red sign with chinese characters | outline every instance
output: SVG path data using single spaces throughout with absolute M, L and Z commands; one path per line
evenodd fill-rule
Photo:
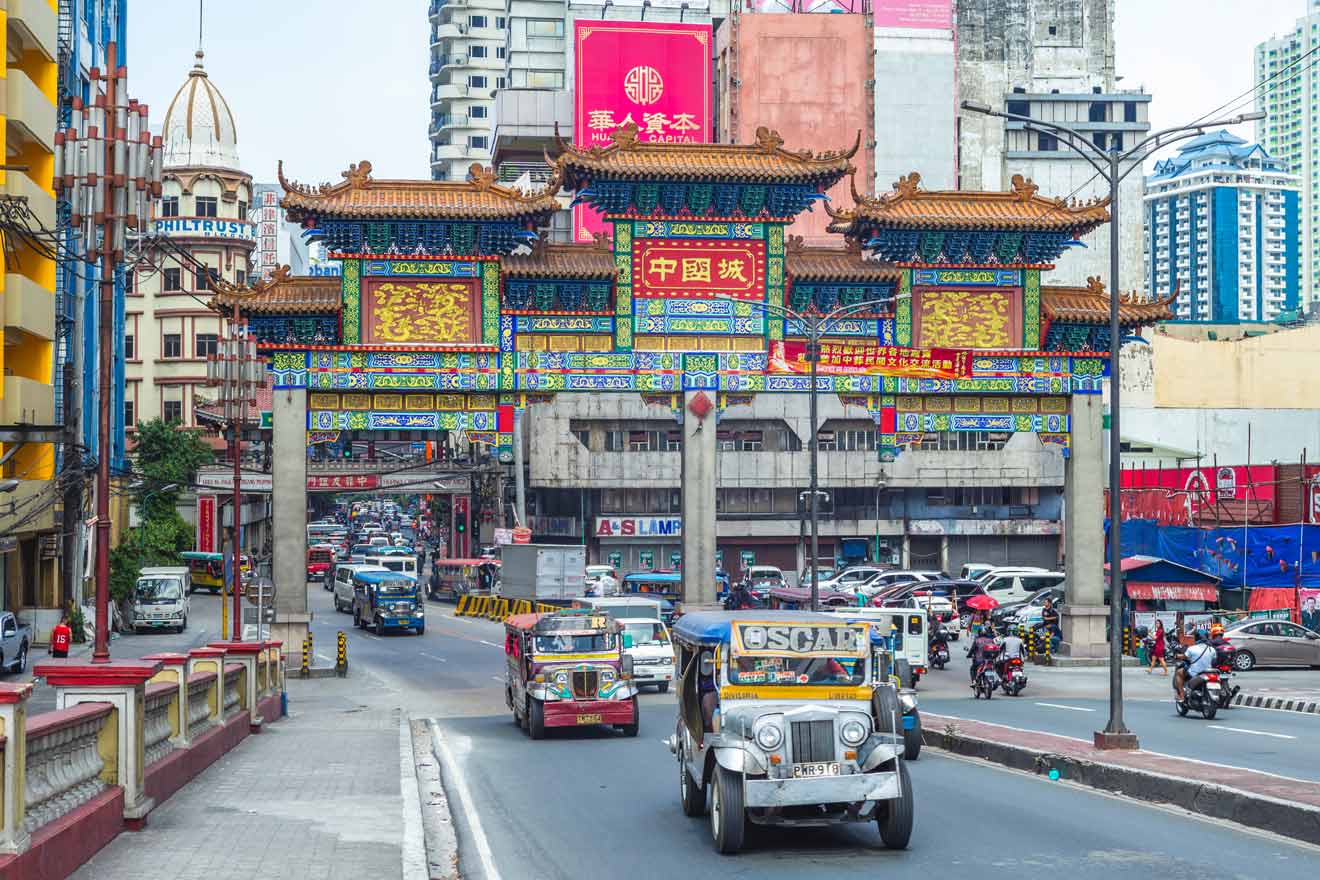
M 198 494 L 197 499 L 195 546 L 197 551 L 206 553 L 217 552 L 215 528 L 216 496 L 212 494 Z
M 763 300 L 765 293 L 765 244 L 761 241 L 634 239 L 632 258 L 634 296 L 642 298 L 709 298 L 717 295 L 757 301 Z
M 574 144 L 579 147 L 608 146 L 615 128 L 630 123 L 638 125 L 640 140 L 676 143 L 705 143 L 711 141 L 711 30 L 710 25 L 579 19 L 575 24 L 575 91 Z M 574 208 L 573 234 L 575 243 L 592 243 L 593 235 L 606 232 L 606 224 L 591 206 L 580 205 Z
M 307 480 L 307 490 L 312 491 L 319 491 L 341 489 L 374 489 L 379 487 L 379 476 L 375 474 L 347 475 L 308 475 Z
M 962 378 L 970 375 L 970 357 L 968 351 L 951 349 L 917 349 L 898 347 L 870 346 L 842 343 L 822 343 L 817 370 L 818 374 L 849 374 L 877 372 L 892 376 L 931 378 Z M 806 354 L 806 343 L 801 341 L 771 342 L 770 355 L 771 372 L 807 373 L 811 370 Z

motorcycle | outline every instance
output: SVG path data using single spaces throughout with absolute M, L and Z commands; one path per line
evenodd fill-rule
M 1193 687 L 1184 687 L 1185 698 L 1182 702 L 1178 700 L 1175 693 L 1175 706 L 1179 715 L 1184 717 L 1191 711 L 1200 712 L 1207 721 L 1214 719 L 1220 704 L 1222 690 L 1217 669 L 1201 674 L 1202 682 Z
M 950 654 L 948 646 L 948 631 L 941 625 L 931 638 L 928 658 L 930 664 L 933 668 L 943 670 L 950 659 Z
M 1002 648 L 998 645 L 986 649 L 988 657 L 982 661 L 972 682 L 974 698 L 980 699 L 983 695 L 986 700 L 992 699 L 994 691 L 999 687 L 999 676 L 995 670 L 996 662 L 996 656 Z
M 1233 700 L 1240 691 L 1240 686 L 1230 684 L 1234 663 L 1234 657 L 1236 650 L 1232 645 L 1225 642 L 1215 645 L 1217 653 L 1216 659 L 1220 688 L 1218 707 L 1226 709 L 1231 708 Z
M 1020 657 L 1014 657 L 1000 664 L 999 674 L 1001 681 L 1001 686 L 1004 693 L 1009 696 L 1018 696 L 1027 685 L 1028 677 L 1025 672 L 1023 661 Z

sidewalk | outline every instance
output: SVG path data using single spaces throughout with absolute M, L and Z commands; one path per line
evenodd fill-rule
M 1057 769 L 1060 779 L 1145 800 L 1166 803 L 1208 816 L 1227 820 L 1316 844 L 1320 842 L 1320 784 L 1247 769 L 1174 757 L 1142 750 L 1132 751 L 1099 750 L 1085 740 L 984 722 L 922 713 L 925 744 L 1041 775 Z
M 150 813 L 145 831 L 122 834 L 72 876 L 81 880 L 137 880 L 144 877 L 168 877 L 174 880 L 248 880 L 255 877 L 279 877 L 284 879 L 401 877 L 405 839 L 404 805 L 400 781 L 400 718 L 397 707 L 371 704 L 360 679 L 301 681 L 288 679 L 289 716 L 247 740 Z

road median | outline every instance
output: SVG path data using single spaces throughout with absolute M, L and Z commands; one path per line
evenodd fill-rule
M 1221 819 L 1314 844 L 1320 844 L 1320 783 L 1168 756 L 1140 750 L 1131 752 L 1102 750 L 1083 740 L 955 717 L 923 713 L 924 744 L 963 756 L 977 758 L 1025 772 L 1047 775 L 1056 770 L 1061 780 L 1138 799 L 1175 806 L 1208 817 Z

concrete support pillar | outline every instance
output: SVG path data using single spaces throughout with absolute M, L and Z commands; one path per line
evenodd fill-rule
M 273 394 L 272 466 L 273 478 L 272 513 L 274 537 L 273 541 L 274 619 L 270 632 L 272 637 L 292 646 L 302 645 L 311 617 L 308 611 L 306 569 L 307 392 L 303 389 L 276 389 Z
M 98 664 L 61 660 L 56 660 L 34 666 L 34 675 L 43 678 L 55 689 L 57 711 L 85 703 L 110 703 L 115 709 L 113 733 L 115 764 L 114 782 L 122 787 L 124 795 L 124 815 L 127 825 L 133 829 L 141 828 L 155 803 L 145 791 L 145 685 L 164 668 L 162 662 L 145 660 L 119 660 Z
M 685 393 L 682 432 L 681 502 L 682 506 L 682 565 L 683 601 L 687 607 L 716 604 L 715 570 L 716 526 L 717 450 L 714 392 L 691 391 Z
M 31 838 L 25 827 L 26 703 L 33 690 L 33 683 L 0 683 L 0 736 L 4 736 L 5 746 L 3 753 L 3 773 L 0 777 L 0 854 L 17 854 L 28 850 Z
M 237 662 L 243 665 L 245 670 L 245 691 L 242 697 L 242 702 L 249 714 L 251 732 L 260 732 L 263 721 L 258 704 L 263 695 L 258 687 L 258 677 L 261 655 L 265 650 L 265 642 L 215 642 L 208 646 L 215 648 L 223 648 L 226 652 L 226 662 Z
M 1107 657 L 1106 623 L 1108 610 L 1104 602 L 1104 516 L 1105 462 L 1103 444 L 1103 401 L 1099 393 L 1071 396 L 1071 435 L 1070 454 L 1065 467 L 1065 502 L 1066 606 L 1061 616 L 1063 638 L 1060 653 L 1076 657 Z

